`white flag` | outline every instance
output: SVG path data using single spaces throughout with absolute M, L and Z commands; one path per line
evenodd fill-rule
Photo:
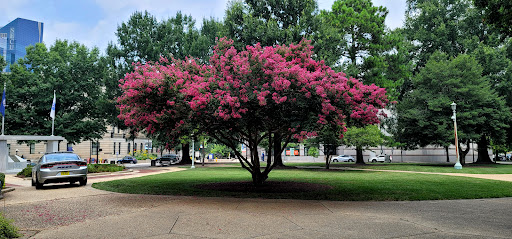
M 52 105 L 51 109 L 50 116 L 52 119 L 55 119 L 55 113 L 56 103 L 56 99 L 55 90 L 54 92 L 54 96 Z

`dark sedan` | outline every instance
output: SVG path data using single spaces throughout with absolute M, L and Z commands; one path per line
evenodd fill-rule
M 117 160 L 118 165 L 119 164 L 128 163 L 136 164 L 137 163 L 137 159 L 131 156 L 126 156 L 121 159 Z

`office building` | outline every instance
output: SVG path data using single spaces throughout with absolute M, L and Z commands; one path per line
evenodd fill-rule
M 15 19 L 15 20 L 0 28 L 0 56 L 3 56 L 7 64 L 7 68 L 1 70 L 5 72 L 10 72 L 10 65 L 15 63 L 18 59 L 23 58 L 26 54 L 25 48 L 30 45 L 34 45 L 37 43 L 42 43 L 43 39 L 43 24 L 44 23 L 20 18 Z

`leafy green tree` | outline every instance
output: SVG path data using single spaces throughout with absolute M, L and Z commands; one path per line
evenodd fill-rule
M 482 76 L 482 68 L 474 58 L 466 54 L 462 54 L 454 58 L 450 58 L 446 53 L 436 52 L 431 58 L 413 81 L 414 89 L 404 96 L 403 100 L 397 104 L 398 122 L 398 136 L 405 144 L 424 146 L 431 144 L 447 146 L 454 141 L 453 130 L 452 111 L 449 105 L 453 102 L 457 103 L 457 117 L 460 157 L 461 161 L 464 165 L 464 158 L 470 148 L 462 151 L 460 144 L 469 144 L 470 140 L 477 141 L 479 154 L 478 162 L 490 162 L 487 150 L 489 143 L 489 139 L 504 140 L 504 133 L 508 126 L 508 120 L 511 116 L 510 108 L 505 105 L 505 101 L 493 90 L 487 78 Z
M 329 125 L 324 125 L 316 137 L 313 137 L 306 140 L 306 145 L 313 148 L 317 149 L 321 149 L 323 145 L 323 152 L 325 161 L 325 165 L 326 169 L 329 169 L 331 161 L 332 155 L 336 155 L 336 148 L 343 144 L 343 139 L 338 136 L 335 132 L 339 132 L 341 126 Z
M 125 74 L 133 70 L 132 63 L 138 63 L 155 62 L 159 61 L 161 57 L 168 58 L 183 59 L 190 57 L 198 58 L 200 62 L 207 62 L 219 30 L 223 25 L 213 19 L 205 20 L 201 29 L 203 33 L 195 27 L 195 21 L 191 16 L 177 12 L 175 16 L 159 22 L 156 18 L 146 11 L 144 12 L 135 12 L 127 22 L 123 22 L 118 28 L 116 32 L 117 40 L 117 44 L 110 43 L 107 48 L 107 58 L 105 64 L 109 65 L 109 69 L 104 73 L 107 92 L 106 96 L 102 102 L 102 106 L 108 114 L 106 117 L 110 123 L 122 128 L 124 124 L 118 120 L 119 111 L 116 107 L 116 103 L 114 99 L 121 95 L 118 80 L 124 77 Z M 187 150 L 183 150 L 182 163 L 190 163 L 190 157 Z M 179 141 L 183 144 L 181 148 L 189 148 L 189 138 Z M 168 143 L 164 134 L 162 137 L 154 138 L 158 141 Z
M 0 55 L 0 72 L 2 72 L 7 65 L 7 64 L 3 56 Z
M 346 146 L 356 147 L 356 164 L 365 164 L 363 157 L 363 149 L 371 147 L 375 147 L 382 144 L 384 141 L 383 135 L 378 126 L 374 125 L 368 125 L 364 127 L 355 127 L 355 126 L 347 128 L 347 132 L 345 132 L 344 138 L 344 142 Z
M 345 59 L 343 68 L 346 73 L 351 76 L 362 79 L 366 83 L 377 83 L 375 79 L 368 76 L 368 71 L 383 63 L 380 55 L 385 51 L 390 49 L 385 40 L 385 26 L 384 22 L 388 12 L 387 8 L 380 6 L 373 6 L 372 0 L 338 0 L 333 3 L 331 11 L 322 11 L 322 14 L 334 28 L 338 30 L 341 38 L 336 42 L 340 44 L 338 47 L 342 49 L 342 55 L 338 57 Z
M 7 86 L 9 94 L 9 101 L 8 114 L 6 114 L 6 131 L 10 134 L 17 134 L 50 135 L 52 121 L 49 115 L 53 99 L 53 92 L 56 91 L 56 103 L 55 134 L 62 136 L 71 143 L 79 143 L 85 140 L 92 140 L 101 138 L 106 131 L 105 123 L 102 112 L 97 106 L 102 94 L 102 73 L 104 65 L 99 64 L 101 60 L 98 48 L 89 49 L 78 43 L 58 40 L 48 49 L 43 43 L 27 47 L 25 59 L 19 59 L 18 64 L 12 65 Z
M 230 151 L 230 150 L 227 146 L 220 144 L 214 144 L 213 147 L 210 152 L 214 154 L 217 154 L 221 156 L 226 156 Z
M 501 33 L 507 36 L 512 36 L 512 1 L 494 0 L 473 0 L 475 6 L 484 11 L 484 21 L 488 24 L 492 25 L 498 29 L 499 29 Z
M 259 42 L 262 46 L 270 46 L 294 43 L 298 43 L 304 38 L 310 39 L 315 32 L 318 25 L 316 16 L 318 11 L 318 7 L 316 1 L 312 0 L 298 1 L 300 0 L 248 0 L 244 1 L 233 1 L 228 4 L 224 21 L 224 30 L 223 35 L 235 41 L 235 47 L 240 50 L 244 49 L 246 45 L 254 45 Z
M 425 65 L 431 54 L 437 51 L 441 51 L 453 57 L 459 54 L 471 52 L 481 44 L 489 45 L 493 47 L 499 45 L 499 40 L 495 31 L 486 24 L 482 24 L 482 13 L 474 8 L 470 0 L 407 0 L 408 6 L 406 13 L 405 32 L 410 41 L 416 42 L 414 52 L 417 63 L 417 70 Z

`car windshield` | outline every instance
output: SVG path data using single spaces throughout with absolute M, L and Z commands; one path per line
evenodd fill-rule
M 77 155 L 73 154 L 51 154 L 45 156 L 46 160 L 44 161 L 48 162 L 52 162 L 67 161 L 73 161 L 80 160 L 80 159 Z

